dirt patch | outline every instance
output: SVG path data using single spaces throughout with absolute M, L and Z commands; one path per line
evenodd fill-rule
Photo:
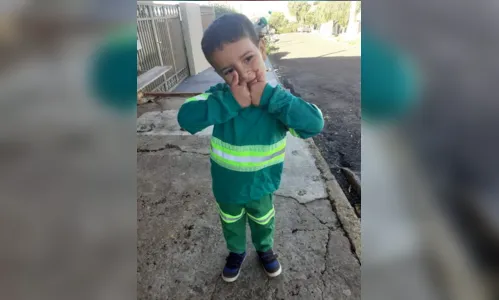
M 305 100 L 315 104 L 322 110 L 325 121 L 325 126 L 322 133 L 313 139 L 345 194 L 360 215 L 360 207 L 361 197 L 355 191 L 342 172 L 340 168 L 347 168 L 351 170 L 360 178 L 361 146 L 360 66 L 360 52 L 355 47 L 323 40 L 309 35 L 293 35 L 282 37 L 278 44 L 279 52 L 275 53 L 270 57 L 283 85 L 293 94 Z M 287 38 L 294 43 L 292 47 L 288 47 Z
M 359 195 L 348 181 L 341 170 L 342 167 L 348 168 L 355 172 L 360 178 L 360 128 L 349 133 L 349 129 L 354 126 L 347 120 L 342 120 L 342 117 L 346 117 L 340 112 L 327 110 L 323 112 L 324 116 L 329 118 L 325 122 L 325 127 L 322 133 L 313 138 L 322 155 L 330 167 L 331 171 L 337 180 L 345 194 L 356 210 L 359 215 L 361 210 L 361 195 Z M 330 120 L 335 120 L 334 122 Z
M 321 105 L 320 101 L 314 101 L 315 97 L 308 96 L 307 100 L 319 106 L 323 113 L 325 121 L 325 126 L 321 134 L 315 137 L 314 140 L 322 155 L 330 167 L 331 171 L 337 180 L 345 194 L 356 210 L 357 213 L 360 217 L 361 207 L 361 196 L 355 191 L 342 172 L 341 168 L 347 168 L 351 170 L 360 178 L 360 162 L 361 158 L 360 147 L 361 134 L 360 125 L 360 115 L 354 112 L 360 109 L 360 97 L 356 104 L 354 100 L 350 105 L 356 109 L 353 109 L 349 106 L 339 109 L 335 108 L 330 108 L 326 105 Z M 282 77 L 280 78 L 285 88 L 289 89 L 293 95 L 304 98 L 297 90 L 305 90 L 306 88 L 297 87 L 292 81 L 284 76 L 294 77 L 291 75 L 285 75 L 281 73 Z M 334 97 L 342 97 L 347 98 L 352 96 L 350 94 L 345 95 L 341 88 L 333 92 Z M 332 98 L 322 96 L 321 101 L 327 101 Z M 273 65 L 281 70 L 278 62 Z M 317 89 L 314 94 L 319 94 L 321 89 Z M 326 94 L 331 91 L 325 90 Z

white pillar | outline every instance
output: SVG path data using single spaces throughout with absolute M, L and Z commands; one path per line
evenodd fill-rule
M 194 3 L 180 3 L 180 9 L 182 20 L 182 27 L 186 49 L 190 73 L 190 75 L 195 75 L 211 67 L 205 58 L 201 48 L 201 42 L 203 35 L 200 6 Z

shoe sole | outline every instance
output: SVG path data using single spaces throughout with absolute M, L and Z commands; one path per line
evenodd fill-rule
M 266 273 L 269 277 L 276 277 L 280 275 L 282 271 L 282 267 L 280 266 L 279 265 L 279 269 L 276 271 L 272 273 L 267 272 L 265 269 L 264 267 L 264 269 Z
M 224 276 L 222 272 L 222 278 L 225 282 L 229 282 L 227 283 L 233 282 L 237 280 L 240 274 L 244 261 L 246 260 L 246 255 L 242 262 L 239 271 L 236 276 L 232 277 L 229 278 Z

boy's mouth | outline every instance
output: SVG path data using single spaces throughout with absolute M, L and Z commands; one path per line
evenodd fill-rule
M 257 79 L 256 78 L 254 79 L 249 82 L 248 81 L 248 85 L 249 85 L 253 84 L 257 82 Z

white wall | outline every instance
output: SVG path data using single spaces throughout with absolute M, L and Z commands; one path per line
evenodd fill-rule
M 187 53 L 187 57 L 191 76 L 195 75 L 209 68 L 210 65 L 205 58 L 201 48 L 201 42 L 203 35 L 203 30 L 201 16 L 200 5 L 193 3 L 184 3 L 180 3 L 180 9 L 182 20 L 182 27 Z

